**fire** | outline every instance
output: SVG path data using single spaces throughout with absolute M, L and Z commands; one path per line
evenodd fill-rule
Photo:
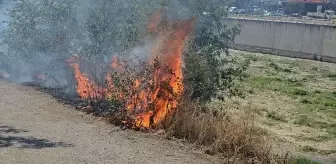
M 100 99 L 104 97 L 104 94 L 106 91 L 107 90 L 98 86 L 80 71 L 79 62 L 79 57 L 76 55 L 74 55 L 69 59 L 67 61 L 73 69 L 74 70 L 74 74 L 77 84 L 76 89 L 78 94 L 81 98 L 85 100 L 94 99 Z
M 111 74 L 109 72 L 106 77 L 107 87 L 105 88 L 98 86 L 80 71 L 79 66 L 79 61 L 71 62 L 71 66 L 74 70 L 75 78 L 77 82 L 77 92 L 80 97 L 84 99 L 110 97 L 114 94 L 114 98 L 125 100 L 125 109 L 133 118 L 135 127 L 142 127 L 149 128 L 158 124 L 166 118 L 171 113 L 176 109 L 184 88 L 183 89 L 182 56 L 185 42 L 189 34 L 192 32 L 195 20 L 194 18 L 188 20 L 171 22 L 164 20 L 162 10 L 154 15 L 152 20 L 148 26 L 148 31 L 153 34 L 155 34 L 156 40 L 155 48 L 153 48 L 149 64 L 154 64 L 157 60 L 161 65 L 158 67 L 154 67 L 153 73 L 148 79 L 141 77 L 136 78 L 132 84 L 128 86 L 128 90 L 127 93 L 119 93 L 119 89 L 114 84 Z M 116 72 L 125 72 L 123 65 L 116 57 L 113 57 L 111 65 L 112 69 Z

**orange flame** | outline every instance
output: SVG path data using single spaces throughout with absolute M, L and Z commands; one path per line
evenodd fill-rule
M 132 115 L 134 116 L 135 126 L 148 128 L 153 125 L 155 126 L 165 119 L 177 106 L 184 89 L 182 81 L 183 80 L 182 67 L 182 57 L 185 41 L 193 29 L 195 18 L 183 21 L 165 22 L 164 26 L 162 26 L 163 22 L 162 11 L 160 11 L 154 15 L 152 21 L 148 26 L 148 31 L 157 34 L 157 43 L 153 50 L 151 60 L 148 62 L 153 63 L 155 58 L 164 65 L 156 69 L 152 75 L 152 79 L 143 79 L 139 78 L 134 81 L 132 86 L 128 86 L 131 97 L 126 97 L 121 93 L 111 93 L 116 91 L 111 74 L 108 74 L 106 78 L 107 84 L 107 89 L 98 86 L 80 72 L 78 62 L 72 62 L 70 66 L 74 69 L 75 77 L 77 84 L 77 92 L 81 98 L 85 99 L 94 98 L 103 98 L 104 95 L 110 96 L 113 94 L 117 94 L 119 99 L 126 99 L 125 109 Z M 125 71 L 117 57 L 113 57 L 111 65 L 114 71 L 119 72 Z M 153 87 L 142 88 L 142 86 L 147 83 L 152 85 Z M 164 88 L 165 84 L 169 86 L 165 87 Z
M 80 71 L 79 64 L 79 57 L 76 55 L 74 55 L 69 59 L 67 61 L 73 69 L 74 70 L 74 74 L 77 84 L 76 89 L 78 94 L 81 98 L 86 100 L 93 99 L 100 99 L 104 97 L 104 95 L 105 89 L 98 86 Z

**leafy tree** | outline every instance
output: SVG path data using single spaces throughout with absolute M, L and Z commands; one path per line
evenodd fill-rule
M 70 50 L 68 49 L 72 39 L 76 33 L 74 29 L 77 26 L 73 11 L 74 0 L 20 0 L 16 5 L 9 13 L 11 20 L 8 27 L 5 32 L 4 44 L 8 45 L 10 54 L 24 59 L 30 60 L 30 57 L 39 54 L 47 55 L 49 53 L 65 53 Z
M 195 1 L 190 1 L 188 5 L 192 6 L 193 10 L 193 13 L 197 13 L 199 19 L 194 36 L 190 41 L 188 51 L 185 56 L 185 82 L 187 85 L 187 92 L 192 98 L 201 100 L 202 101 L 209 101 L 213 98 L 223 99 L 228 96 L 240 96 L 241 92 L 237 87 L 237 81 L 242 80 L 243 74 L 242 74 L 246 69 L 248 63 L 238 63 L 232 58 L 226 57 L 229 55 L 228 48 L 228 43 L 233 42 L 235 37 L 240 31 L 240 27 L 236 26 L 232 28 L 229 28 L 223 23 L 222 18 L 227 16 L 227 12 L 228 0 L 213 0 L 209 1 L 203 0 L 197 0 Z M 208 14 L 202 14 L 205 12 L 211 12 Z
M 110 54 L 114 52 L 126 51 L 133 47 L 138 43 L 145 37 L 146 31 L 146 25 L 151 14 L 160 8 L 162 1 L 140 0 L 131 0 L 126 2 L 122 0 L 111 1 L 109 0 L 98 0 L 94 2 L 94 7 L 90 10 L 88 19 L 86 22 L 87 28 L 89 35 L 90 43 L 91 43 L 88 47 L 88 52 L 92 54 Z

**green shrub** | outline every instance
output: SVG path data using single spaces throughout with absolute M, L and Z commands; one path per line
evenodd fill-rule
M 271 113 L 270 111 L 267 115 L 267 117 L 272 119 L 275 120 L 285 122 L 287 122 L 284 116 L 278 114 L 277 112 L 273 111 Z
M 305 96 L 308 94 L 308 91 L 305 90 L 300 88 L 294 88 L 293 93 L 294 95 Z
M 323 164 L 318 162 L 302 157 L 292 160 L 292 164 Z
M 314 93 L 319 94 L 323 92 L 320 90 L 315 90 Z
M 302 151 L 307 152 L 317 152 L 318 150 L 317 149 L 310 146 L 304 146 L 302 149 Z
M 310 100 L 306 99 L 302 99 L 300 102 L 304 104 L 312 104 L 312 102 Z
M 282 70 L 282 68 L 277 64 L 273 62 L 272 61 L 269 65 L 269 66 L 274 68 L 274 69 L 278 71 Z
M 336 78 L 336 73 L 328 73 L 326 76 L 330 78 Z
M 302 116 L 298 116 L 300 117 L 294 121 L 294 124 L 301 125 L 306 125 L 311 126 L 311 124 L 309 120 L 308 116 L 304 115 L 300 115 Z

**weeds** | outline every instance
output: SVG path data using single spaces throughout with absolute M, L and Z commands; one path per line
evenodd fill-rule
M 258 61 L 263 59 L 255 55 L 246 55 L 246 58 L 252 61 Z
M 320 90 L 315 90 L 314 93 L 319 94 L 323 92 Z
M 312 126 L 310 119 L 307 115 L 300 115 L 302 116 L 298 116 L 300 117 L 294 121 L 294 124 L 301 125 Z
M 267 114 L 267 117 L 277 121 L 287 122 L 287 121 L 283 115 L 281 115 L 274 111 L 270 112 Z
M 280 66 L 280 65 L 273 62 L 272 62 L 268 65 L 271 67 L 275 69 L 276 71 L 288 73 L 292 73 L 293 71 L 289 68 L 284 67 L 286 68 L 284 68 Z
M 250 78 L 250 85 L 255 88 L 264 89 L 275 91 L 278 91 L 284 93 L 288 95 L 304 95 L 308 93 L 308 92 L 301 88 L 298 88 L 302 86 L 302 83 L 294 79 L 284 79 L 279 77 L 269 76 L 257 76 L 259 77 L 254 77 Z
M 175 114 L 175 116 L 170 119 L 164 125 L 169 133 L 169 135 L 177 138 L 186 139 L 199 145 L 202 145 L 208 147 L 207 152 L 212 152 L 223 153 L 232 160 L 240 159 L 242 163 L 247 163 L 250 159 L 254 159 L 261 163 L 274 163 L 277 159 L 271 150 L 271 145 L 265 137 L 265 132 L 254 126 L 253 120 L 254 118 L 248 114 L 242 117 L 233 117 L 224 111 L 222 110 L 210 109 L 207 107 L 191 101 L 184 101 L 181 105 L 179 110 Z M 210 111 L 217 111 L 215 112 L 208 112 Z
M 330 72 L 328 73 L 327 73 L 326 77 L 331 78 L 336 78 L 336 73 L 332 73 Z
M 305 98 L 300 101 L 300 102 L 304 104 L 311 104 L 313 103 L 309 100 Z
M 306 141 L 310 141 L 321 142 L 330 140 L 332 137 L 333 136 L 327 135 L 318 135 L 320 136 L 310 137 L 299 137 L 299 139 Z
M 316 152 L 319 150 L 315 148 L 310 146 L 304 146 L 302 149 L 302 151 L 307 152 Z
M 333 154 L 336 153 L 336 150 L 320 150 L 319 153 L 325 155 Z
M 293 92 L 293 96 L 294 95 L 304 96 L 308 94 L 308 91 L 305 90 L 301 88 L 294 88 Z
M 331 124 L 327 130 L 327 132 L 335 136 L 336 136 L 336 124 L 332 124 L 332 126 Z
M 292 160 L 292 162 L 290 163 L 295 164 L 323 164 L 315 161 L 313 161 L 312 160 L 302 157 L 300 157 L 300 158 Z
M 279 65 L 273 62 L 272 62 L 268 65 L 278 71 L 282 69 Z

